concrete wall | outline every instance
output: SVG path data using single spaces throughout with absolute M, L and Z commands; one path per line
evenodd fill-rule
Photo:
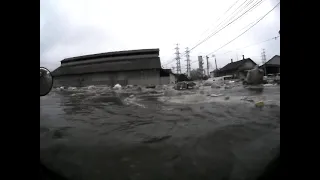
M 170 73 L 170 82 L 168 83 L 173 84 L 175 84 L 176 80 L 177 80 L 175 75 Z
M 163 76 L 165 77 L 160 77 L 160 84 L 162 85 L 171 83 L 170 82 L 170 77 L 168 76 Z
M 137 85 L 144 85 L 153 84 L 157 85 L 161 83 L 160 78 L 160 74 L 159 70 L 145 70 L 143 71 L 128 71 L 124 72 L 102 73 L 97 73 L 78 75 L 73 75 L 57 77 L 54 78 L 54 87 L 65 86 L 70 86 L 77 87 L 81 86 L 98 85 L 107 85 L 111 86 L 118 83 L 122 85 L 128 85 L 126 84 Z
M 171 74 L 168 76 L 166 76 L 160 77 L 160 84 L 162 85 L 171 84 L 175 84 L 176 78 L 173 74 L 169 73 Z

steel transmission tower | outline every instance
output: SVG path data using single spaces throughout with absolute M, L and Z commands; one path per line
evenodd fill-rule
M 190 55 L 189 54 L 190 52 L 187 46 L 185 53 L 186 53 L 187 70 L 187 76 L 190 77 L 191 68 L 190 59 Z
M 176 61 L 177 74 L 181 74 L 181 70 L 180 57 L 179 48 L 177 43 L 177 47 L 175 48 L 176 50 L 175 55 L 176 53 L 176 59 L 175 57 Z

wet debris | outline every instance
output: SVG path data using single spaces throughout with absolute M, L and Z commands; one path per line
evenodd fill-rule
M 228 100 L 231 98 L 228 96 L 227 96 L 223 99 Z
M 253 104 L 254 100 L 252 98 L 248 97 L 244 97 L 239 100 L 241 100 L 249 102 L 252 102 Z
M 155 85 L 149 84 L 151 85 L 147 85 L 146 88 L 155 88 L 157 86 Z
M 91 85 L 87 87 L 88 90 L 92 90 L 96 88 L 94 85 Z
M 122 86 L 120 84 L 116 84 L 113 88 L 115 90 L 121 90 Z
M 128 85 L 127 84 L 126 89 L 131 89 L 135 87 L 134 85 Z
M 211 86 L 211 88 L 217 88 L 215 89 L 221 88 L 221 86 L 217 84 L 213 83 Z
M 224 89 L 232 89 L 232 87 L 227 85 L 226 86 L 225 84 Z
M 212 86 L 214 83 L 213 79 L 209 79 L 207 80 L 201 85 L 206 86 Z
M 214 97 L 218 97 L 223 95 L 221 94 L 212 94 L 209 96 Z
M 58 90 L 63 90 L 67 89 L 63 86 L 55 88 Z
M 68 87 L 68 90 L 77 90 L 77 88 L 75 87 Z
M 167 96 L 179 96 L 177 95 L 182 94 L 177 91 L 178 90 L 172 89 L 168 89 L 164 91 L 164 95 Z
M 255 107 L 259 108 L 263 108 L 264 106 L 264 102 L 263 101 L 259 101 L 255 103 Z
M 258 64 L 254 69 L 248 71 L 247 76 L 243 83 L 246 85 L 254 85 L 263 84 L 264 80 L 263 82 L 263 77 L 264 73 L 263 70 L 259 69 L 259 68 Z
M 129 98 L 133 98 L 135 96 L 133 94 L 129 96 Z
M 263 86 L 265 87 L 276 86 L 276 84 L 264 84 Z
M 172 137 L 169 135 L 165 136 L 159 137 L 154 137 L 150 139 L 144 140 L 141 142 L 144 143 L 148 144 L 153 143 L 157 143 L 168 139 Z
M 193 89 L 196 85 L 196 83 L 192 82 L 183 81 L 181 82 L 177 82 L 174 87 L 175 90 L 189 89 Z

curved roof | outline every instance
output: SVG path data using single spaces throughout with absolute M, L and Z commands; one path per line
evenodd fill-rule
M 159 49 L 140 49 L 138 50 L 120 51 L 110 52 L 95 54 L 80 56 L 75 57 L 67 58 L 61 61 L 62 64 L 65 63 L 77 61 L 86 61 L 101 58 L 110 58 L 123 57 L 141 55 L 155 55 L 159 56 Z
M 145 58 L 129 60 L 116 61 L 97 63 L 68 66 L 61 66 L 55 70 L 51 73 L 54 76 L 73 75 L 90 73 L 105 72 L 126 71 L 138 70 L 155 69 L 161 69 L 160 60 L 159 56 L 154 58 Z

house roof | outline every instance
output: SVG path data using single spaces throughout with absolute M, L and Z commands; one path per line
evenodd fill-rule
M 95 54 L 81 56 L 75 57 L 67 58 L 61 61 L 61 64 L 70 62 L 81 61 L 85 61 L 92 60 L 100 58 L 106 58 L 110 59 L 117 58 L 142 55 L 155 55 L 159 56 L 159 49 L 140 49 L 138 50 L 120 51 L 110 52 Z
M 248 58 L 238 61 L 233 62 L 228 64 L 219 70 L 220 72 L 223 71 L 229 71 L 238 69 L 238 68 L 246 62 L 251 61 L 255 64 L 256 64 L 252 59 Z
M 161 67 L 160 72 L 160 76 L 170 76 L 168 75 L 173 74 L 171 70 L 172 69 L 162 69 Z
M 214 73 L 220 70 L 218 69 L 214 69 L 216 70 L 210 71 L 210 73 Z
M 97 63 L 86 64 L 76 65 L 66 65 L 58 67 L 58 68 L 51 73 L 53 76 L 74 75 L 90 73 L 103 72 L 127 71 L 138 70 L 155 69 L 159 69 L 161 68 L 160 63 L 160 58 L 158 57 L 154 57 L 150 58 L 146 57 L 148 58 L 131 59 L 118 61 L 108 61 Z
M 280 55 L 276 55 L 274 56 L 264 64 L 261 66 L 268 65 L 266 66 L 270 65 L 273 65 L 280 66 Z

